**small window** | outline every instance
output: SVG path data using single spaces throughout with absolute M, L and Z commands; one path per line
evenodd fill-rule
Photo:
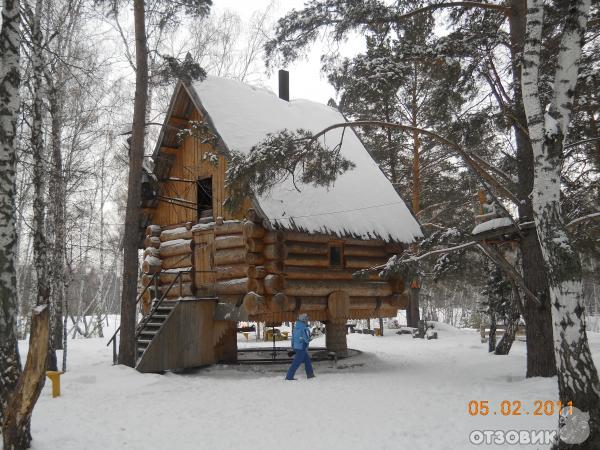
M 343 267 L 343 248 L 341 244 L 330 244 L 329 251 L 329 262 L 331 267 Z

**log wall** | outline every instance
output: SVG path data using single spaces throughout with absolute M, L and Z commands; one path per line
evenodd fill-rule
M 375 274 L 360 280 L 353 279 L 352 274 L 357 270 L 385 263 L 392 254 L 402 251 L 402 246 L 377 240 L 340 239 L 334 236 L 285 231 L 274 231 L 266 229 L 255 213 L 250 209 L 243 225 L 246 249 L 248 293 L 244 297 L 243 304 L 250 317 L 262 321 L 275 321 L 294 320 L 300 312 L 307 312 L 313 320 L 344 321 L 349 318 L 384 317 L 396 315 L 398 309 L 406 307 L 407 299 L 402 281 L 384 282 Z M 342 245 L 343 261 L 340 267 L 330 267 L 329 248 L 331 244 Z M 340 302 L 339 297 L 348 299 Z
M 192 274 L 193 266 L 192 256 L 194 252 L 194 243 L 192 239 L 191 223 L 185 223 L 180 226 L 164 228 L 154 224 L 147 227 L 145 241 L 148 246 L 144 251 L 144 259 L 142 265 L 142 286 L 151 285 L 146 291 L 142 300 L 142 309 L 146 314 L 150 308 L 153 299 L 161 297 L 163 293 L 167 291 L 166 301 L 178 299 L 180 297 L 193 297 L 195 293 Z M 168 286 L 176 279 L 178 273 L 182 273 L 180 277 L 167 293 Z M 157 281 L 152 283 L 152 276 L 156 273 L 158 277 Z
M 147 284 L 153 272 L 160 271 L 158 294 L 163 292 L 179 271 L 185 271 L 181 285 L 168 292 L 168 298 L 199 295 L 216 295 L 222 301 L 244 306 L 251 319 L 263 321 L 294 320 L 300 312 L 307 312 L 313 320 L 344 321 L 349 318 L 370 318 L 395 316 L 398 309 L 406 308 L 407 300 L 402 281 L 382 281 L 375 273 L 363 279 L 353 279 L 352 274 L 357 270 L 385 263 L 392 254 L 402 250 L 400 246 L 377 240 L 340 239 L 332 236 L 268 230 L 250 209 L 246 221 L 218 219 L 211 224 L 191 226 L 187 224 L 158 232 L 156 226 L 149 227 L 147 241 L 153 243 L 158 239 L 159 247 L 149 246 L 145 252 L 143 283 Z M 330 267 L 329 250 L 331 244 L 341 246 L 343 257 L 341 267 Z M 152 298 L 157 290 L 153 286 L 146 296 Z
M 242 222 L 238 220 L 224 220 L 218 217 L 215 223 L 202 226 L 195 227 L 194 238 L 197 246 L 202 232 L 209 233 L 213 236 L 208 251 L 210 255 L 201 255 L 199 251 L 195 253 L 196 269 L 196 286 L 203 286 L 210 284 L 215 295 L 219 296 L 220 300 L 237 304 L 248 291 L 248 282 L 247 275 L 248 265 L 246 261 L 246 249 Z

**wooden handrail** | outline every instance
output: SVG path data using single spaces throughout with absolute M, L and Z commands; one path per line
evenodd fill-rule
M 179 271 L 168 287 L 163 293 L 160 298 L 153 306 L 149 314 L 144 317 L 138 326 L 138 330 L 136 332 L 135 337 L 137 338 L 141 332 L 145 325 L 153 316 L 162 303 L 165 298 L 170 290 L 178 280 L 181 280 L 181 275 L 189 271 Z M 180 297 L 182 292 L 181 287 L 181 281 L 180 284 Z
M 159 272 L 155 272 L 149 282 L 138 296 L 136 300 L 136 306 L 137 306 L 142 297 L 154 280 L 156 282 Z M 106 346 L 110 345 L 111 342 L 115 339 L 117 334 L 119 333 L 121 326 L 120 324 L 119 326 L 115 332 L 107 343 Z

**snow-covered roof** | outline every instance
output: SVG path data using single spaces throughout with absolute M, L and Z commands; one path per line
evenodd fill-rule
M 513 221 L 508 217 L 501 217 L 499 218 L 495 218 L 485 222 L 479 224 L 470 232 L 474 235 L 482 233 L 488 231 L 513 225 Z
M 291 180 L 286 180 L 266 194 L 256 198 L 260 210 L 277 227 L 315 233 L 332 233 L 341 237 L 350 236 L 408 243 L 422 236 L 419 225 L 393 187 L 352 130 L 347 128 L 340 153 L 355 164 L 355 168 L 341 175 L 330 188 L 299 184 L 300 193 L 296 190 Z M 199 103 L 228 149 L 248 153 L 253 146 L 264 139 L 268 133 L 278 132 L 284 129 L 295 130 L 301 128 L 315 133 L 330 125 L 345 121 L 344 117 L 333 108 L 307 100 L 283 101 L 271 91 L 232 80 L 209 76 L 202 82 L 195 82 L 191 87 L 192 100 Z M 329 132 L 320 141 L 326 145 L 335 146 L 340 140 L 342 129 Z

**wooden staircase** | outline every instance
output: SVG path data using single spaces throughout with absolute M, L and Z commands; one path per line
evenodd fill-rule
M 173 301 L 163 302 L 155 306 L 150 314 L 143 319 L 138 328 L 136 346 L 137 354 L 136 369 L 142 373 L 181 369 L 208 365 L 217 362 L 215 350 L 215 332 L 222 336 L 222 332 L 214 318 L 215 307 L 218 300 L 214 297 L 186 297 Z
M 136 330 L 136 348 L 137 354 L 136 365 L 142 357 L 144 353 L 154 338 L 159 332 L 178 303 L 169 301 L 168 303 L 163 302 L 155 311 L 147 321 L 141 321 Z

